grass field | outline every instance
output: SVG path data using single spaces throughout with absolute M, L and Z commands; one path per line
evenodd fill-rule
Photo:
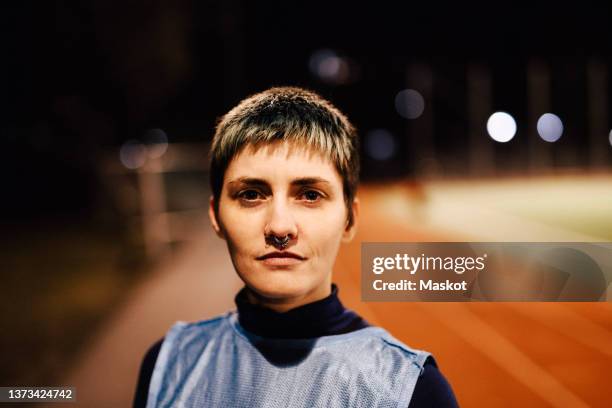
M 513 179 L 483 182 L 459 183 L 435 183 L 431 185 L 432 200 L 459 200 L 463 203 L 473 205 L 473 210 L 477 215 L 483 207 L 504 214 L 520 217 L 535 224 L 544 224 L 558 230 L 563 230 L 569 234 L 576 233 L 591 237 L 598 241 L 612 241 L 612 176 L 590 176 L 584 177 L 568 176 L 564 177 L 529 179 Z M 565 237 L 560 235 L 548 238 L 552 240 Z

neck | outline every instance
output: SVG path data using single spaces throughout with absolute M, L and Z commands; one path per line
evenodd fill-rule
M 246 331 L 263 337 L 283 339 L 312 338 L 329 335 L 334 335 L 351 332 L 368 326 L 367 322 L 353 312 L 344 308 L 338 297 L 338 290 L 337 286 L 330 284 L 329 289 L 329 295 L 325 298 L 299 306 L 285 312 L 280 312 L 249 302 L 248 290 L 245 286 L 235 297 L 238 313 L 239 323 Z

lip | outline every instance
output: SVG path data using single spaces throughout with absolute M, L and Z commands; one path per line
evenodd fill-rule
M 307 259 L 295 253 L 289 252 L 276 252 L 271 252 L 256 258 L 257 260 L 262 261 L 263 264 L 269 266 L 289 266 L 298 264 Z

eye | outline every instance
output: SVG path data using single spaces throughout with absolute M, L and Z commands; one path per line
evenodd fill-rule
M 321 193 L 315 190 L 306 190 L 301 193 L 301 198 L 302 196 L 304 200 L 308 202 L 318 202 L 323 196 Z
M 256 190 L 245 190 L 238 193 L 237 197 L 242 200 L 247 201 L 254 201 L 258 199 L 263 198 L 263 195 Z

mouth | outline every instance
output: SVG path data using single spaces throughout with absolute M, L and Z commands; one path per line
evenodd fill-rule
M 276 252 L 271 252 L 256 258 L 259 261 L 268 266 L 289 266 L 298 264 L 308 259 L 297 254 L 290 252 L 284 252 L 274 251 Z

